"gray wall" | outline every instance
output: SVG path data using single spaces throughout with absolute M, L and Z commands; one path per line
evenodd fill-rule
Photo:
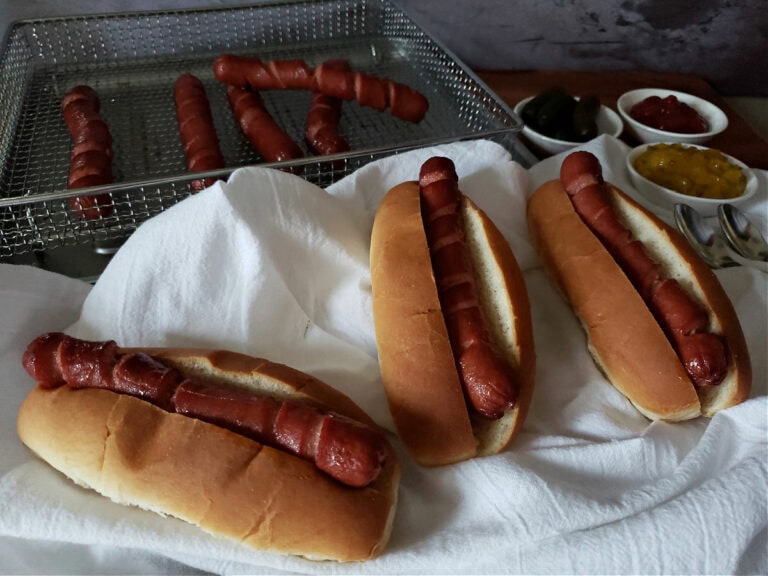
M 698 74 L 711 82 L 722 95 L 768 96 L 768 0 L 762 0 L 538 0 L 507 1 L 503 0 L 461 0 L 449 2 L 417 0 L 401 0 L 401 4 L 421 24 L 443 41 L 473 67 L 508 69 L 650 70 Z
M 768 0 L 439 0 L 395 0 L 421 25 L 473 67 L 495 69 L 653 70 L 696 74 L 705 77 L 724 96 L 768 96 Z M 248 0 L 76 0 L 65 2 L 49 0 L 0 0 L 0 26 L 3 30 L 13 19 L 64 14 L 243 4 Z

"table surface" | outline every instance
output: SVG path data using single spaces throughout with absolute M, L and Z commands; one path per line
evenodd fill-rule
M 626 91 L 641 88 L 663 88 L 689 93 L 706 99 L 723 109 L 728 118 L 729 124 L 727 129 L 706 144 L 738 159 L 753 168 L 768 169 L 768 143 L 752 127 L 747 121 L 734 111 L 732 107 L 701 77 L 692 75 L 650 72 L 576 71 L 557 70 L 545 71 L 508 71 L 482 70 L 477 72 L 481 79 L 507 103 L 512 107 L 524 98 L 534 95 L 548 87 L 560 86 L 575 95 L 596 94 L 603 104 L 615 110 L 618 97 Z M 625 133 L 620 138 L 632 146 L 639 145 L 637 141 Z

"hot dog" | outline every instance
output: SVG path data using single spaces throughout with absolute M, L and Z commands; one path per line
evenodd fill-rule
M 225 166 L 224 158 L 220 149 L 209 102 L 202 82 L 192 74 L 181 74 L 174 84 L 174 94 L 180 138 L 183 144 L 187 165 L 187 169 L 191 172 L 199 172 L 217 169 Z M 198 191 L 214 183 L 214 179 L 194 180 L 190 185 L 193 190 Z
M 108 184 L 113 181 L 112 166 L 112 137 L 107 124 L 100 115 L 100 101 L 96 92 L 90 86 L 78 85 L 71 89 L 62 100 L 62 111 L 63 117 L 72 138 L 73 145 L 70 156 L 70 169 L 67 188 L 72 189 Z M 108 194 L 73 197 L 67 200 L 71 210 L 84 219 L 91 220 L 111 215 L 113 208 L 111 199 Z
M 21 362 L 38 384 L 19 410 L 18 431 L 23 442 L 66 476 L 117 501 L 175 515 L 218 535 L 241 539 L 253 547 L 325 559 L 360 560 L 378 555 L 388 540 L 399 480 L 399 464 L 385 436 L 359 407 L 341 393 L 303 373 L 268 361 L 224 351 L 157 349 L 120 349 L 114 341 L 88 342 L 57 333 L 41 335 L 29 345 Z M 206 501 L 206 511 L 197 510 L 196 500 Z
M 543 184 L 531 197 L 528 207 L 529 228 L 545 266 L 580 319 L 588 335 L 590 351 L 608 378 L 647 418 L 676 421 L 711 414 L 745 400 L 751 387 L 751 365 L 743 333 L 731 303 L 713 272 L 676 231 L 604 180 L 598 159 L 585 151 L 568 155 L 561 166 L 560 179 Z
M 229 104 L 238 123 L 245 136 L 266 161 L 275 162 L 289 160 L 303 157 L 303 151 L 274 120 L 266 108 L 262 98 L 258 93 L 245 89 L 233 86 L 229 86 L 227 90 Z
M 221 55 L 214 63 L 214 73 L 217 79 L 226 84 L 258 90 L 281 89 L 296 89 L 313 90 L 328 96 L 348 101 L 355 99 L 361 105 L 371 107 L 381 111 L 389 107 L 392 114 L 396 117 L 413 122 L 419 122 L 424 118 L 429 106 L 426 96 L 403 84 L 347 69 L 342 69 L 327 61 L 312 69 L 302 60 L 281 60 L 266 62 L 254 57 L 243 57 L 231 55 Z
M 313 91 L 312 99 L 307 118 L 305 137 L 307 144 L 316 155 L 329 155 L 348 151 L 350 147 L 346 140 L 338 133 L 338 126 L 341 115 L 342 99 L 326 95 L 317 91 Z M 345 60 L 331 60 L 325 64 L 343 70 L 349 70 L 349 63 Z
M 498 452 L 507 446 L 524 422 L 533 392 L 535 356 L 528 295 L 521 272 L 508 243 L 488 217 L 460 192 L 453 163 L 448 158 L 434 157 L 423 164 L 418 182 L 406 182 L 390 190 L 377 209 L 371 239 L 371 275 L 374 317 L 380 368 L 390 408 L 400 435 L 417 461 L 424 465 L 440 465 Z

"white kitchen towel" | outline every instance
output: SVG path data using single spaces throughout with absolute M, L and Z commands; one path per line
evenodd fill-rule
M 381 558 L 362 564 L 315 563 L 296 558 L 253 551 L 213 537 L 178 520 L 116 505 L 71 483 L 25 452 L 8 423 L 31 384 L 17 365 L 22 348 L 35 333 L 62 328 L 62 316 L 47 316 L 46 302 L 2 293 L 14 313 L 1 319 L 0 373 L 9 374 L 9 404 L 2 406 L 4 451 L 0 463 L 0 535 L 9 538 L 71 544 L 68 555 L 90 550 L 92 564 L 71 562 L 83 572 L 118 566 L 121 572 L 162 570 L 178 571 L 178 564 L 219 573 L 307 572 L 312 573 L 709 573 L 766 572 L 768 527 L 765 492 L 768 481 L 766 370 L 766 274 L 742 268 L 718 272 L 743 322 L 753 360 L 756 381 L 750 401 L 713 417 L 679 424 L 650 423 L 607 383 L 589 357 L 580 325 L 543 273 L 526 234 L 525 202 L 536 184 L 555 175 L 562 155 L 524 171 L 503 148 L 489 142 L 470 142 L 410 152 L 370 164 L 324 191 L 289 174 L 257 168 L 237 171 L 230 179 L 186 200 L 142 225 L 116 256 L 85 299 L 78 319 L 68 331 L 83 338 L 114 338 L 122 345 L 184 345 L 224 347 L 271 358 L 310 372 L 346 392 L 383 425 L 393 431 L 378 373 L 370 300 L 368 250 L 374 210 L 389 186 L 417 177 L 420 164 L 431 155 L 442 154 L 455 160 L 462 189 L 490 214 L 510 242 L 524 270 L 531 301 L 538 360 L 536 388 L 530 414 L 519 438 L 503 454 L 431 470 L 415 466 L 393 434 L 404 467 L 399 501 L 391 542 Z M 79 282 L 5 265 L 0 268 L 0 288 L 13 276 L 23 294 L 25 282 L 34 283 L 39 294 L 66 291 L 73 313 L 86 291 Z M 626 146 L 605 136 L 586 145 L 603 160 L 608 178 L 628 189 L 622 169 Z M 67 307 L 51 301 L 51 313 Z

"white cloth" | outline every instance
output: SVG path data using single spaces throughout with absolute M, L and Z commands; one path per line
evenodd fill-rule
M 534 186 L 556 174 L 562 155 L 524 171 L 504 150 L 491 142 L 470 142 L 411 152 L 372 163 L 324 191 L 292 175 L 258 168 L 235 171 L 227 184 L 219 184 L 182 202 L 142 225 L 120 250 L 91 291 L 83 283 L 24 267 L 0 265 L 0 371 L 4 376 L 6 399 L 0 408 L 0 555 L 13 573 L 42 571 L 148 573 L 202 570 L 220 573 L 638 573 L 723 573 L 768 571 L 766 501 L 767 470 L 766 309 L 768 274 L 742 268 L 717 272 L 741 318 L 753 358 L 754 384 L 751 399 L 712 418 L 677 424 L 650 423 L 604 380 L 586 352 L 585 337 L 573 315 L 543 273 L 526 234 L 525 203 Z M 392 434 L 404 468 L 391 543 L 380 558 L 361 564 L 315 563 L 292 557 L 258 552 L 213 537 L 182 521 L 115 504 L 75 485 L 29 454 L 17 439 L 13 424 L 18 406 L 32 384 L 18 364 L 24 345 L 40 332 L 62 329 L 77 318 L 68 332 L 86 338 L 114 338 L 122 345 L 171 345 L 223 347 L 277 360 L 314 374 L 348 394 L 384 426 L 394 432 L 379 377 L 370 302 L 369 243 L 374 210 L 388 187 L 415 177 L 421 162 L 435 153 L 451 157 L 456 164 L 462 189 L 489 213 L 509 241 L 523 269 L 530 294 L 538 359 L 536 388 L 529 416 L 519 438 L 502 454 L 435 469 L 416 467 Z M 608 178 L 629 191 L 622 163 L 626 146 L 605 136 L 586 145 L 603 160 Z

